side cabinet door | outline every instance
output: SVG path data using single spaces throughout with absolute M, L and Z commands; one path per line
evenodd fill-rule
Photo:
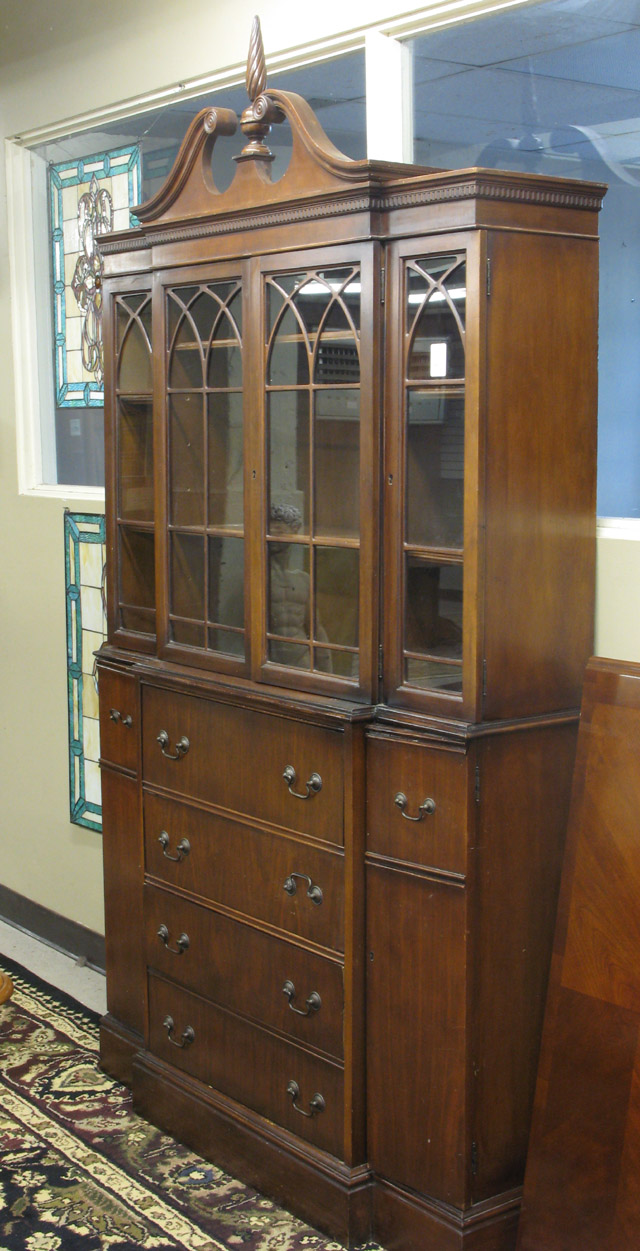
M 368 957 L 367 1032 L 368 1048 L 368 1138 L 370 1163 L 377 1174 L 448 1204 L 463 1206 L 465 1181 L 464 1131 L 465 1123 L 465 1077 L 466 895 L 462 888 L 424 877 L 371 865 L 367 869 Z
M 403 239 L 388 250 L 387 331 L 388 356 L 385 377 L 385 433 L 384 510 L 385 517 L 384 670 L 385 697 L 394 703 L 444 716 L 476 718 L 479 698 L 478 609 L 481 562 L 482 460 L 480 414 L 482 379 L 480 368 L 481 306 L 485 298 L 479 283 L 482 244 L 479 233 L 430 239 Z
M 143 868 L 142 834 L 137 780 L 103 767 L 102 774 L 102 798 L 104 837 L 104 864 L 107 984 L 107 1003 L 109 1014 L 122 1025 L 140 1035 L 144 1033 L 146 968 L 142 938 L 142 917 L 141 913 Z

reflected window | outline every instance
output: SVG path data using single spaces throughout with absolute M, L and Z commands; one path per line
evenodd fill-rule
M 640 333 L 640 306 L 635 288 L 640 258 L 640 82 L 637 71 L 640 55 L 640 2 L 609 4 L 596 0 L 541 0 L 413 37 L 415 162 L 435 168 L 500 168 L 604 182 L 610 185 L 600 217 L 600 329 L 598 510 L 600 515 L 640 517 L 640 354 L 637 349 Z

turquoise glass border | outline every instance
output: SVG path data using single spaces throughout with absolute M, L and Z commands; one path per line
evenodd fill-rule
M 115 174 L 128 174 L 128 201 L 130 207 L 139 204 L 141 197 L 141 158 L 139 145 L 129 145 L 109 151 L 49 165 L 49 192 L 52 258 L 55 390 L 57 407 L 102 407 L 104 403 L 104 386 L 97 382 L 69 382 L 67 375 L 66 302 L 65 277 L 65 246 L 63 226 L 63 190 L 88 182 L 94 174 L 98 182 Z M 137 225 L 137 219 L 131 213 L 130 224 Z
M 105 517 L 99 514 L 73 513 L 66 511 L 64 517 L 67 656 L 68 721 L 69 735 L 69 778 L 70 818 L 72 823 L 100 832 L 102 831 L 102 808 L 98 798 L 99 784 L 98 761 L 99 751 L 94 749 L 96 760 L 89 763 L 86 758 L 87 740 L 90 730 L 94 744 L 99 743 L 97 718 L 86 718 L 84 708 L 84 685 L 87 680 L 94 680 L 83 665 L 83 654 L 106 636 L 106 617 L 104 611 L 104 575 L 101 588 L 93 587 L 94 592 L 99 589 L 102 603 L 102 630 L 83 630 L 82 611 L 82 544 L 100 545 L 99 564 L 103 572 L 106 554 L 106 540 Z M 93 772 L 93 794 L 88 794 L 88 768 Z M 88 721 L 97 723 L 89 726 Z

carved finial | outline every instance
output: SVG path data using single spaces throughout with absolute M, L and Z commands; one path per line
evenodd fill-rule
M 241 116 L 241 128 L 249 141 L 240 154 L 233 159 L 237 161 L 252 161 L 271 162 L 274 158 L 264 140 L 274 122 L 283 121 L 283 116 L 279 109 L 271 102 L 266 91 L 266 65 L 259 18 L 255 16 L 253 21 L 251 33 L 246 75 L 246 86 L 251 103 Z
M 255 16 L 253 20 L 249 48 L 246 76 L 246 87 L 250 100 L 254 102 L 260 94 L 264 93 L 266 86 L 266 64 L 259 17 Z

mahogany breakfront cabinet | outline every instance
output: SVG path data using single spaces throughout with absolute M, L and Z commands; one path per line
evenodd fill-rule
M 258 59 L 242 124 L 247 139 L 229 189 L 218 193 L 212 177 L 212 144 L 237 124 L 227 110 L 204 111 L 194 120 L 164 189 L 138 210 L 139 227 L 104 238 L 109 637 L 99 656 L 103 782 L 108 1008 L 101 1030 L 103 1066 L 130 1084 L 141 1113 L 340 1240 L 433 1251 L 506 1251 L 514 1246 L 549 962 L 584 666 L 592 648 L 597 310 L 597 215 L 604 187 L 475 168 L 451 173 L 347 159 L 334 148 L 301 98 L 266 88 Z M 289 168 L 278 182 L 269 178 L 268 126 L 285 120 L 294 136 Z

